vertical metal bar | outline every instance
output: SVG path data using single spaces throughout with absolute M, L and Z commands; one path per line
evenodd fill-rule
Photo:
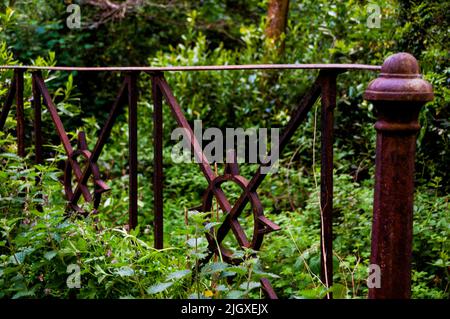
M 16 98 L 16 102 L 17 112 L 16 110 L 17 125 L 18 155 L 21 157 L 25 157 L 26 153 L 25 152 L 25 120 L 24 116 L 23 93 L 23 77 L 24 71 L 20 69 L 15 69 L 16 88 L 16 92 L 15 90 L 16 95 L 15 100 Z
M 42 130 L 41 107 L 42 109 L 41 100 L 41 95 L 36 83 L 36 74 L 40 74 L 40 71 L 36 71 L 36 73 L 33 73 L 32 80 L 33 103 L 34 111 L 34 132 L 35 154 L 35 161 L 37 164 L 41 164 L 43 160 L 42 151 Z
M 14 76 L 7 95 L 6 100 L 1 112 L 0 119 L 0 130 L 3 130 L 5 124 L 11 108 L 14 99 L 16 88 L 16 83 L 15 76 Z
M 369 292 L 369 298 L 380 299 L 407 299 L 411 297 L 411 278 L 413 219 L 414 177 L 416 138 L 417 133 L 420 129 L 418 118 L 421 107 L 428 101 L 433 100 L 433 93 L 431 85 L 420 77 L 418 61 L 409 53 L 398 53 L 386 59 L 382 67 L 380 76 L 369 84 L 364 97 L 374 103 L 378 118 L 375 127 L 377 131 L 375 183 L 372 232 L 371 259 L 371 266 L 368 280 Z
M 32 74 L 32 91 L 33 97 L 34 119 L 34 133 L 35 155 L 35 163 L 40 165 L 43 161 L 42 150 L 42 118 L 41 114 L 42 108 L 41 99 L 41 95 L 36 82 L 36 74 L 40 75 L 40 71 L 36 71 L 36 72 Z M 35 179 L 36 186 L 40 183 L 41 179 L 40 173 Z M 43 211 L 42 205 L 37 205 L 36 209 L 41 212 Z M 39 195 L 39 198 L 42 199 L 42 195 Z
M 321 167 L 320 200 L 321 222 L 321 279 L 327 288 L 331 288 L 333 284 L 333 275 L 332 226 L 333 192 L 333 139 L 334 111 L 336 104 L 336 73 L 332 72 L 326 72 L 322 71 L 321 98 L 322 105 L 321 114 Z M 332 294 L 327 292 L 327 299 L 332 298 Z
M 154 247 L 157 249 L 163 249 L 163 121 L 162 98 L 162 93 L 154 76 L 152 78 L 152 93 L 154 106 L 153 119 L 154 131 L 153 129 L 154 152 L 154 169 L 153 182 L 154 204 Z
M 129 224 L 130 230 L 135 228 L 137 226 L 138 218 L 138 180 L 137 176 L 138 172 L 137 149 L 137 141 L 138 137 L 137 124 L 137 79 L 138 73 L 135 72 L 127 74 L 128 82 L 129 126 Z

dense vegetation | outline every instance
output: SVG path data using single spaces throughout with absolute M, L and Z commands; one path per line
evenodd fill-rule
M 164 131 L 165 137 L 165 250 L 153 250 L 152 217 L 152 107 L 149 77 L 141 74 L 139 108 L 139 227 L 128 233 L 126 228 L 128 204 L 127 113 L 123 112 L 99 161 L 99 167 L 113 190 L 104 195 L 98 214 L 85 219 L 65 218 L 66 204 L 60 179 L 64 153 L 54 133 L 49 114 L 43 113 L 46 165 L 33 165 L 33 148 L 29 141 L 29 155 L 24 160 L 16 156 L 15 119 L 10 115 L 0 138 L 0 297 L 117 298 L 260 297 L 259 277 L 269 277 L 278 295 L 284 298 L 322 298 L 327 292 L 319 278 L 320 252 L 318 179 L 320 175 L 319 108 L 315 107 L 280 159 L 279 171 L 266 179 L 260 189 L 266 215 L 282 227 L 281 231 L 267 236 L 257 258 L 250 258 L 252 251 L 236 251 L 245 261 L 239 266 L 227 265 L 217 258 L 200 271 L 193 266 L 206 252 L 204 215 L 189 209 L 200 204 L 202 192 L 207 185 L 196 164 L 174 164 L 170 158 L 171 147 L 170 134 L 176 124 L 165 107 Z M 0 1 L 0 64 L 73 65 L 196 65 L 262 63 L 352 63 L 381 64 L 388 55 L 400 51 L 411 52 L 418 58 L 425 78 L 433 84 L 436 98 L 424 107 L 420 116 L 422 128 L 418 138 L 413 255 L 413 298 L 449 298 L 449 174 L 450 152 L 449 143 L 450 63 L 448 47 L 449 3 L 436 1 L 378 1 L 382 14 L 380 28 L 367 28 L 367 4 L 361 1 L 290 1 L 288 24 L 279 45 L 271 46 L 265 34 L 267 0 L 191 1 L 141 1 L 139 5 L 124 6 L 119 10 L 93 5 L 91 1 L 80 1 L 82 29 L 69 29 L 66 25 L 66 4 L 60 1 L 6 1 Z M 353 72 L 339 76 L 338 106 L 336 112 L 334 228 L 335 272 L 333 291 L 336 298 L 364 298 L 367 294 L 366 278 L 370 252 L 370 233 L 372 217 L 375 133 L 372 106 L 361 98 L 367 84 L 377 74 L 365 72 Z M 166 76 L 189 120 L 202 119 L 207 127 L 281 127 L 287 123 L 291 111 L 317 75 L 314 71 L 286 71 L 280 72 L 236 71 L 228 72 L 173 73 Z M 79 73 L 43 72 L 66 127 L 74 140 L 79 130 L 86 131 L 91 149 L 122 80 L 118 73 L 83 74 Z M 31 76 L 26 73 L 25 93 L 28 141 L 32 140 Z M 69 289 L 66 284 L 68 264 L 79 264 L 81 271 L 81 289 Z M 13 71 L 1 71 L 0 76 L 0 97 L 3 102 Z M 242 166 L 242 174 L 249 178 L 256 167 L 248 164 Z M 230 198 L 238 198 L 239 190 L 226 186 L 225 191 Z M 242 222 L 251 228 L 251 221 L 247 218 Z

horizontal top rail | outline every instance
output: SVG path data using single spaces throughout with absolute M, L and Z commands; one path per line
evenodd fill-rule
M 248 65 L 218 65 L 196 66 L 177 66 L 155 67 L 141 67 L 137 66 L 123 67 L 83 67 L 61 66 L 30 66 L 4 65 L 0 66 L 0 70 L 5 69 L 39 70 L 62 71 L 93 71 L 134 72 L 138 71 L 145 72 L 170 72 L 203 71 L 213 71 L 236 70 L 283 70 L 308 69 L 331 70 L 358 70 L 379 71 L 382 67 L 377 65 L 353 64 L 250 64 Z

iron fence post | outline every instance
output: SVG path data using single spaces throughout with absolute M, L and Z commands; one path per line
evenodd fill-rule
M 380 272 L 379 285 L 369 286 L 369 299 L 383 299 L 388 298 L 403 299 L 410 298 L 411 294 L 412 231 L 416 135 L 420 128 L 418 117 L 421 107 L 428 101 L 433 99 L 432 87 L 428 82 L 422 79 L 417 61 L 413 56 L 407 53 L 398 53 L 387 58 L 383 64 L 380 76 L 369 84 L 364 96 L 366 100 L 373 102 L 377 116 L 375 127 L 377 132 L 376 153 L 376 163 L 371 252 L 371 264 L 378 265 Z
M 138 76 L 138 72 L 130 72 L 126 74 L 128 86 L 128 98 L 129 144 L 129 218 L 129 230 L 135 229 L 138 223 L 138 104 L 138 90 L 137 86 Z
M 163 108 L 162 93 L 157 83 L 157 77 L 163 77 L 163 73 L 159 73 L 152 76 L 152 95 L 154 107 L 153 116 L 154 166 L 153 182 L 154 204 L 154 247 L 157 249 L 163 249 L 164 243 L 164 229 L 163 225 L 164 221 L 164 215 L 163 211 L 164 207 L 163 190 L 163 183 L 164 179 L 163 170 Z
M 322 77 L 321 86 L 322 107 L 321 116 L 321 177 L 320 188 L 321 232 L 321 273 L 320 277 L 322 282 L 328 289 L 332 287 L 333 283 L 333 231 L 332 227 L 333 223 L 333 157 L 334 125 L 334 110 L 336 106 L 336 83 L 338 72 L 328 71 L 321 71 L 320 76 Z M 327 292 L 326 299 L 332 298 L 332 292 Z
M 32 79 L 32 93 L 33 97 L 34 119 L 34 132 L 35 154 L 35 162 L 38 164 L 42 164 L 43 160 L 43 155 L 42 147 L 43 143 L 42 138 L 42 99 L 41 94 L 37 86 L 36 81 L 36 77 L 33 72 Z M 34 73 L 41 75 L 41 71 L 37 71 Z
M 17 134 L 17 142 L 18 154 L 21 158 L 26 156 L 25 145 L 25 128 L 24 105 L 24 100 L 23 96 L 24 92 L 24 70 L 15 70 L 14 74 L 15 76 L 16 89 L 15 91 L 16 95 L 15 100 L 16 98 L 16 106 Z

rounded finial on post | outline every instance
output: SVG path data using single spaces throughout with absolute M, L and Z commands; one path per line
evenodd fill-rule
M 365 99 L 371 101 L 404 101 L 425 102 L 433 100 L 433 91 L 430 83 L 422 79 L 419 66 L 417 60 L 410 53 L 398 53 L 388 57 L 382 65 L 380 76 L 369 84 L 364 96 Z

